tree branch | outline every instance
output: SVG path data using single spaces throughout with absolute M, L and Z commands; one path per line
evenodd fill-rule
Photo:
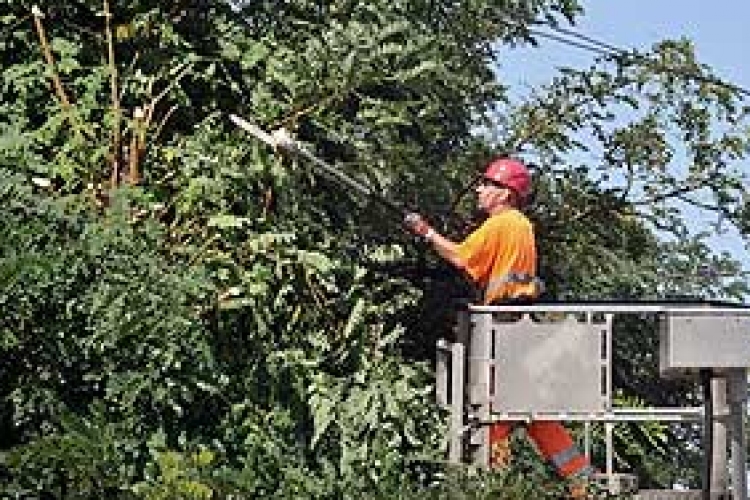
M 103 4 L 105 23 L 105 32 L 107 47 L 107 54 L 108 66 L 110 74 L 111 100 L 114 121 L 112 131 L 112 161 L 111 184 L 113 188 L 119 184 L 120 170 L 121 146 L 121 126 L 122 112 L 119 93 L 118 74 L 115 58 L 114 43 L 111 26 L 111 21 L 112 15 L 110 7 L 109 0 L 103 0 Z
M 42 19 L 44 15 L 38 6 L 34 5 L 32 8 L 32 13 L 36 30 L 45 60 L 52 72 L 51 76 L 56 96 L 60 102 L 64 110 L 68 110 L 71 105 L 63 86 L 59 75 L 56 69 L 55 61 L 46 34 Z
M 175 71 L 177 74 L 161 92 L 155 97 L 151 101 L 146 107 L 146 114 L 145 123 L 147 128 L 151 124 L 156 105 L 167 95 L 167 93 L 173 89 L 187 73 L 192 67 L 192 63 L 182 63 Z

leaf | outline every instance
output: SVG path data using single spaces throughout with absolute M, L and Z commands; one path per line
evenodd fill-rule
M 315 391 L 310 398 L 310 403 L 314 424 L 314 431 L 310 443 L 311 448 L 316 448 L 320 440 L 327 431 L 330 425 L 336 417 L 336 406 L 333 400 Z
M 365 304 L 364 299 L 358 299 L 355 303 L 350 313 L 345 326 L 341 335 L 345 338 L 350 338 L 357 327 L 362 324 L 364 316 Z
M 220 229 L 235 228 L 240 228 L 251 223 L 251 219 L 247 218 L 224 214 L 226 215 L 217 215 L 210 217 L 207 223 L 208 227 L 216 227 Z
M 439 63 L 435 61 L 427 60 L 429 61 L 423 61 L 414 67 L 396 72 L 392 77 L 392 78 L 401 82 L 409 82 L 407 81 L 423 78 L 428 78 L 435 77 L 435 75 L 429 76 L 430 73 L 436 73 L 441 67 Z

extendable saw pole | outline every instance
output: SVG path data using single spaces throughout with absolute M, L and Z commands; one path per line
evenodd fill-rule
M 280 149 L 289 153 L 294 154 L 310 162 L 316 171 L 342 185 L 352 189 L 361 195 L 376 202 L 404 220 L 410 214 L 407 210 L 395 202 L 378 193 L 331 165 L 317 157 L 291 138 L 284 128 L 270 134 L 239 116 L 231 114 L 230 119 L 236 125 L 276 150 Z

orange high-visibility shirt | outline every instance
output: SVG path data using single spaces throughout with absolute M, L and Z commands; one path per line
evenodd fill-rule
M 516 209 L 508 209 L 490 217 L 477 229 L 458 245 L 458 254 L 465 265 L 465 269 L 471 278 L 485 290 L 484 303 L 489 304 L 503 299 L 523 297 L 533 298 L 538 295 L 537 283 L 501 283 L 512 272 L 536 277 L 537 256 L 533 226 L 527 217 Z

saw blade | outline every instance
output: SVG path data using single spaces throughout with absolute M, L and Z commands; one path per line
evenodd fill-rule
M 229 118 L 234 124 L 267 144 L 275 148 L 278 147 L 277 142 L 274 137 L 257 126 L 234 114 L 230 114 Z

